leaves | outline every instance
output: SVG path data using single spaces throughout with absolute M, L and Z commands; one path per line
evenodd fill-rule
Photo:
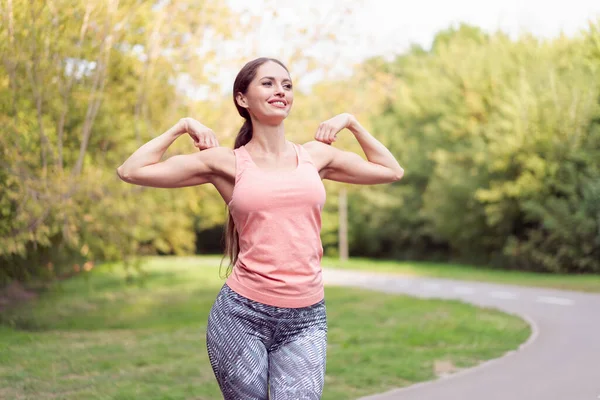
M 178 93 L 175 77 L 187 69 L 189 85 L 207 78 L 203 69 L 189 66 L 212 64 L 210 56 L 196 53 L 197 41 L 210 30 L 214 47 L 228 35 L 233 15 L 219 1 L 190 2 L 186 1 L 164 2 L 157 8 L 152 2 L 124 1 L 91 2 L 82 0 L 55 0 L 46 2 L 3 2 L 0 50 L 1 63 L 0 120 L 4 128 L 0 138 L 0 197 L 0 279 L 25 277 L 38 266 L 54 260 L 58 274 L 71 269 L 70 264 L 84 258 L 103 260 L 127 259 L 140 252 L 188 253 L 194 250 L 195 239 L 193 202 L 199 190 L 150 190 L 125 184 L 116 177 L 116 168 L 140 145 L 165 130 L 184 115 L 194 101 Z M 179 142 L 169 152 L 190 152 L 192 146 Z
M 600 93 L 599 85 L 598 28 L 595 24 L 584 37 L 543 42 L 527 35 L 513 42 L 501 33 L 486 36 L 475 28 L 464 26 L 439 33 L 430 52 L 416 49 L 379 68 L 393 73 L 401 83 L 379 114 L 373 113 L 375 129 L 395 138 L 390 145 L 407 172 L 402 184 L 414 187 L 402 191 L 403 204 L 391 211 L 386 221 L 368 228 L 370 235 L 361 235 L 361 240 L 393 242 L 397 252 L 414 255 L 414 248 L 431 239 L 449 248 L 446 257 L 554 272 L 600 272 L 599 221 L 594 207 L 595 185 L 600 179 L 596 160 L 600 159 L 599 103 Z M 390 237 L 388 225 L 392 217 L 396 227 Z M 427 248 L 415 257 L 429 258 Z M 351 229 L 366 229 L 357 223 Z M 378 254 L 367 249 L 365 256 Z

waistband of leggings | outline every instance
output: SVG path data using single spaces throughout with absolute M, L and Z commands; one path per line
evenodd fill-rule
M 272 317 L 287 319 L 300 318 L 321 313 L 324 310 L 325 298 L 316 303 L 307 307 L 293 308 L 279 307 L 262 303 L 248 298 L 239 294 L 226 284 L 224 284 L 221 291 L 226 297 L 244 305 L 245 305 L 254 310 Z

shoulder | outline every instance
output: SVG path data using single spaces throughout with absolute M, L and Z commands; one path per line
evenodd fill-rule
M 335 149 L 329 145 L 319 141 L 314 140 L 308 142 L 301 145 L 309 154 L 312 160 L 316 167 L 320 170 L 326 167 L 331 161 L 333 157 Z
M 221 146 L 217 146 L 200 151 L 194 154 L 199 158 L 208 162 L 214 162 L 225 161 L 235 156 L 233 149 L 226 147 Z
M 326 148 L 330 146 L 322 142 L 315 140 L 313 140 L 300 145 L 309 152 L 320 152 L 327 151 Z
M 219 146 L 210 148 L 194 153 L 195 158 L 209 166 L 213 172 L 219 172 L 226 168 L 230 165 L 235 165 L 235 154 L 233 149 L 226 147 Z

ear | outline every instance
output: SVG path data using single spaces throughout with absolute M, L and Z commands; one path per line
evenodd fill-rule
M 239 92 L 236 95 L 236 101 L 239 106 L 244 108 L 248 108 L 248 103 L 246 98 L 243 93 Z

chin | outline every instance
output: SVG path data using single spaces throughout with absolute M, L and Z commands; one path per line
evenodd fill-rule
M 259 118 L 259 121 L 270 125 L 277 125 L 284 121 L 290 113 L 287 111 L 283 111 L 281 112 L 277 112 L 271 113 L 268 115 L 264 115 Z

